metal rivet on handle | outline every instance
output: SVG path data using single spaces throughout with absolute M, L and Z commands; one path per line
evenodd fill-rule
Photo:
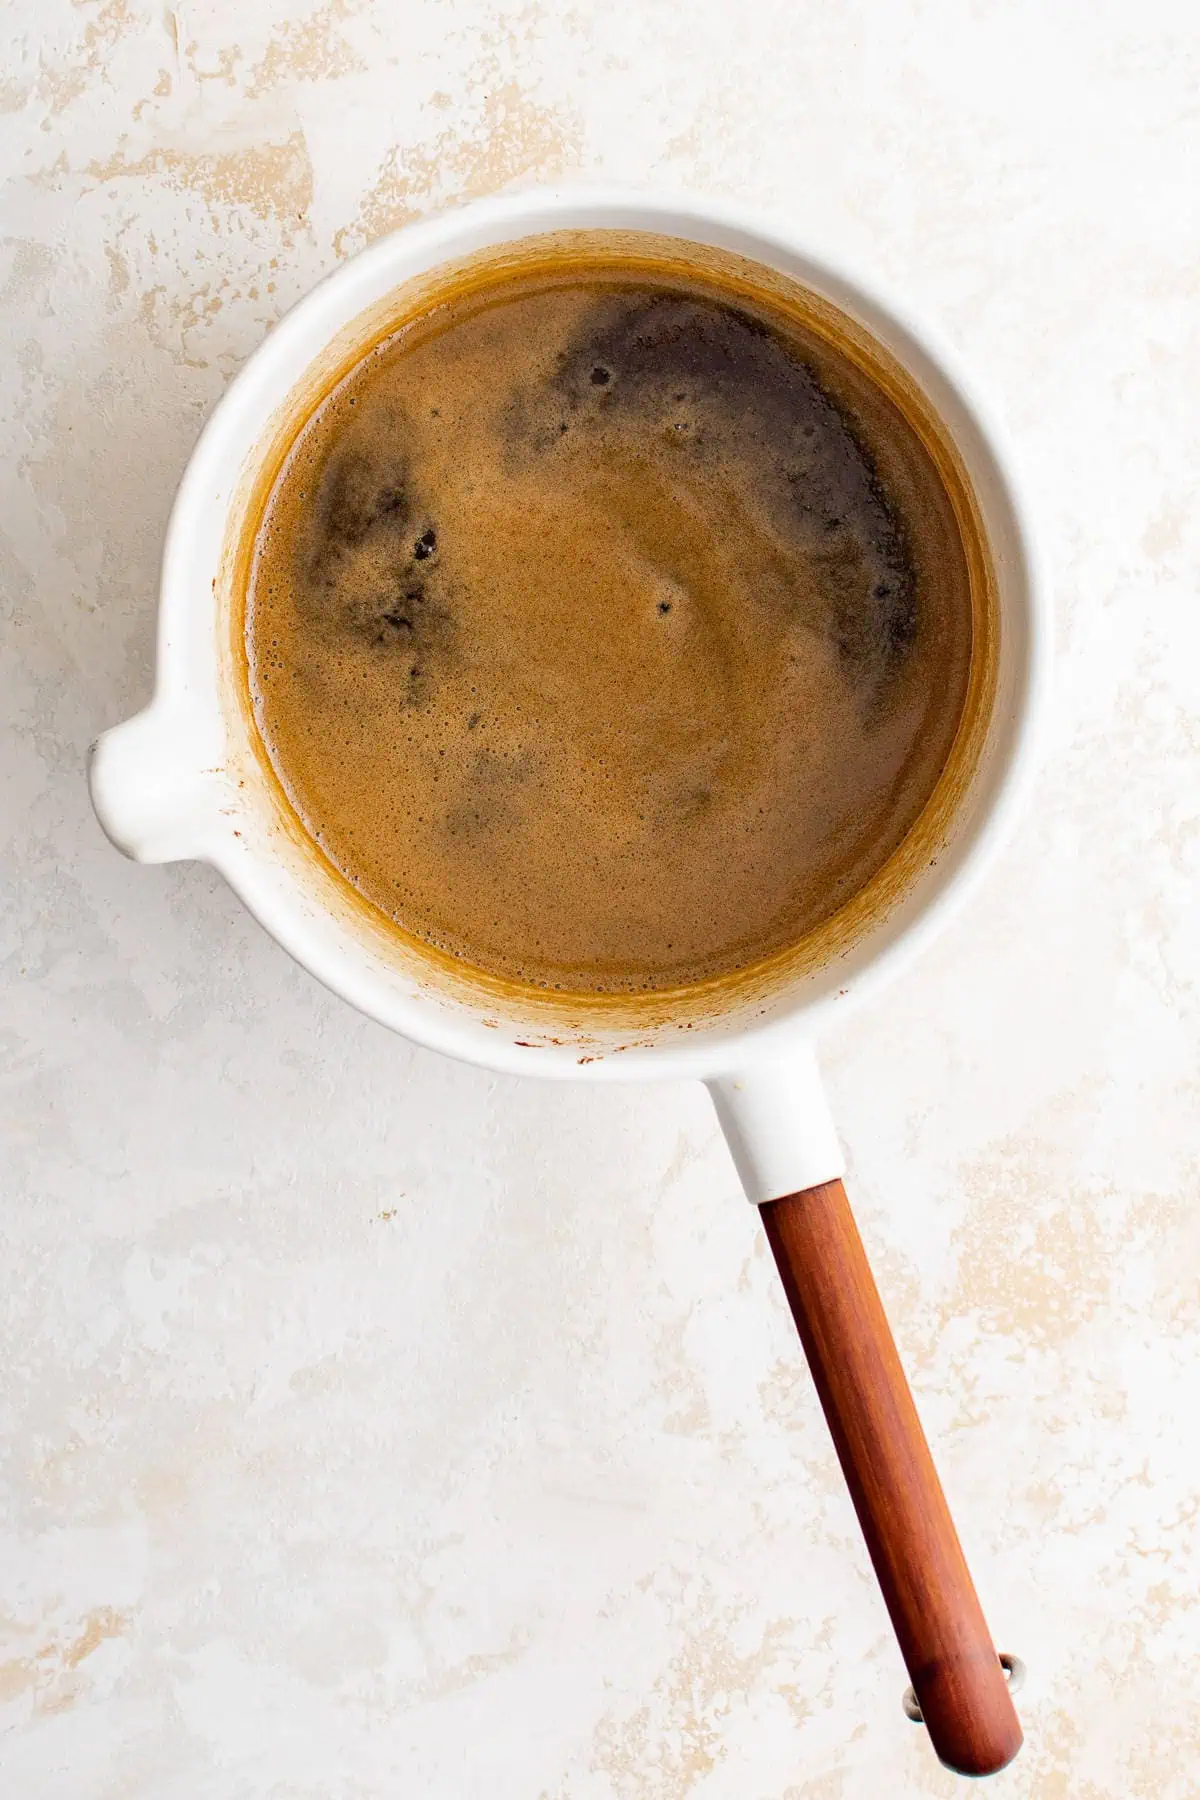
M 1006 1674 L 1010 1690 L 1014 1692 L 1019 1690 L 1024 1682 L 1026 1674 L 1026 1666 L 1020 1658 L 1003 1652 L 999 1657 L 1000 1663 Z M 915 1723 L 923 1723 L 923 1718 L 914 1689 L 911 1685 L 904 1694 L 902 1704 L 906 1718 Z

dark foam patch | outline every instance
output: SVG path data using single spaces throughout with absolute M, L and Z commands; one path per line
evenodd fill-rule
M 670 290 L 651 294 L 606 296 L 581 323 L 541 396 L 518 390 L 509 409 L 514 442 L 547 455 L 572 453 L 571 432 L 593 442 L 637 435 L 670 442 L 676 460 L 722 466 L 728 477 L 753 488 L 756 501 L 769 504 L 782 537 L 819 571 L 827 608 L 822 622 L 850 673 L 876 691 L 912 648 L 918 627 L 915 573 L 901 522 L 879 478 L 870 451 L 811 366 L 784 337 L 736 306 Z
M 298 538 L 292 565 L 296 608 L 320 627 L 334 650 L 339 636 L 367 643 L 392 661 L 398 704 L 410 706 L 428 702 L 438 665 L 453 644 L 454 624 L 447 585 L 440 575 L 436 527 L 413 482 L 408 424 L 402 415 L 374 419 L 364 406 L 327 452 L 316 476 L 314 502 Z

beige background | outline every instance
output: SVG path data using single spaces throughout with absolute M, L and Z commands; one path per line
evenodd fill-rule
M 898 1709 L 904 1679 L 762 1244 L 698 1087 L 571 1092 L 492 1078 L 407 1049 L 298 973 L 205 868 L 136 869 L 107 848 L 89 814 L 82 773 L 88 740 L 148 697 L 157 552 L 172 491 L 201 421 L 251 347 L 321 272 L 386 228 L 472 194 L 563 176 L 680 182 L 766 204 L 885 277 L 946 334 L 1005 410 L 1044 530 L 1061 620 L 1050 761 L 1025 828 L 977 907 L 910 976 L 824 1048 L 862 1219 L 999 1643 L 1028 1659 L 1027 1750 L 993 1790 L 1005 1800 L 1184 1800 L 1200 1791 L 1197 1100 L 1200 617 L 1196 601 L 1200 356 L 1198 39 L 1188 4 L 917 0 L 864 3 L 347 0 L 14 0 L 0 91 L 3 188 L 0 785 L 4 823 L 2 1301 L 1 1795 L 14 1800 L 921 1800 L 958 1791 Z

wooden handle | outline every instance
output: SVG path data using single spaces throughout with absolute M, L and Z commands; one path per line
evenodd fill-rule
M 956 1772 L 982 1776 L 1002 1769 L 1015 1755 L 1023 1739 L 1005 1675 L 990 1637 L 841 1180 L 761 1205 L 762 1219 L 929 1736 L 941 1761 Z

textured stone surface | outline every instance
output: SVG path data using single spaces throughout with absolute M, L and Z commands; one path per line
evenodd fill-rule
M 699 1089 L 565 1091 L 492 1078 L 409 1049 L 325 994 L 258 930 L 210 871 L 124 864 L 91 821 L 82 774 L 88 740 L 148 697 L 157 553 L 172 492 L 202 418 L 262 333 L 325 269 L 387 227 L 468 195 L 561 175 L 690 184 L 781 208 L 820 241 L 878 269 L 948 336 L 1005 410 L 1042 522 L 1059 604 L 1058 687 L 1049 763 L 1023 831 L 979 903 L 912 975 L 824 1047 L 862 1221 L 999 1642 L 1028 1659 L 1027 1750 L 994 1791 L 1023 1800 L 1189 1800 L 1200 1764 L 1197 986 L 1200 346 L 1195 30 L 1183 4 L 676 4 L 225 1 L 15 0 L 0 81 L 2 208 L 0 811 L 6 839 L 0 931 L 3 1535 L 0 1545 L 0 1792 L 17 1800 L 924 1800 L 958 1791 L 898 1709 L 904 1680 L 763 1246 Z

